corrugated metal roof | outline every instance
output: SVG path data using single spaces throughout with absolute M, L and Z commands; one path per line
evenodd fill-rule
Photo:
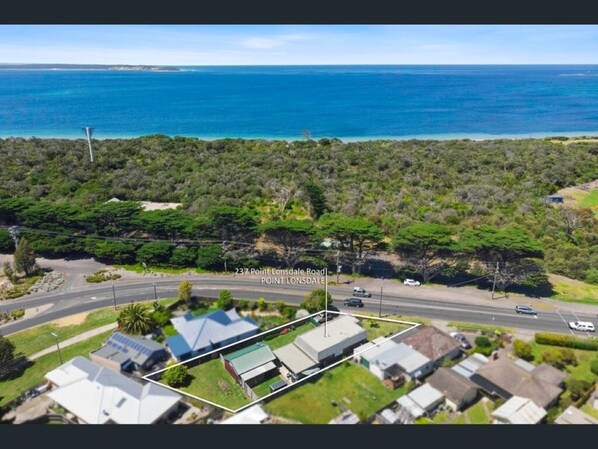
M 428 410 L 444 398 L 443 394 L 429 384 L 425 384 L 415 389 L 408 394 L 409 398 L 415 402 L 419 406 L 424 410 Z
M 242 374 L 241 379 L 245 382 L 256 377 L 260 375 L 268 372 L 276 368 L 275 362 L 270 361 L 255 368 Z
M 195 317 L 190 312 L 181 317 L 172 318 L 171 322 L 175 328 L 186 342 L 191 350 L 198 351 L 209 349 L 215 344 L 234 339 L 246 334 L 250 335 L 257 334 L 259 330 L 259 325 L 249 317 L 240 317 L 234 309 L 228 311 L 218 310 L 210 313 Z
M 290 369 L 293 373 L 298 374 L 303 372 L 313 367 L 317 366 L 318 363 L 309 357 L 293 343 L 289 344 L 275 350 L 274 353 L 281 362 Z
M 223 357 L 230 362 L 238 375 L 242 375 L 242 374 L 255 369 L 262 365 L 277 359 L 276 357 L 270 348 L 266 345 L 262 343 L 257 343 L 248 347 L 227 355 Z
M 543 408 L 539 407 L 530 399 L 513 395 L 511 398 L 493 412 L 492 411 L 492 416 L 501 420 L 506 421 L 512 424 L 537 424 L 546 416 L 546 412 Z

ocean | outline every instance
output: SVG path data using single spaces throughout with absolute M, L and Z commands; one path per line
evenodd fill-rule
M 133 137 L 152 134 L 192 136 L 208 139 L 228 137 L 300 140 L 308 135 L 313 138 L 334 137 L 344 140 L 365 140 L 379 138 L 463 138 L 536 137 L 550 135 L 598 135 L 598 66 L 548 66 L 313 66 L 185 67 L 179 72 L 158 72 L 91 70 L 0 70 L 0 137 L 54 137 L 83 138 L 82 126 L 94 126 L 94 138 Z

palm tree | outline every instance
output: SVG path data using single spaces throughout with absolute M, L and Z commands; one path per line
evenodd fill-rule
M 151 312 L 148 308 L 141 304 L 130 304 L 122 310 L 119 314 L 117 321 L 120 327 L 124 332 L 132 334 L 144 334 L 151 330 L 153 326 L 153 321 L 151 316 Z

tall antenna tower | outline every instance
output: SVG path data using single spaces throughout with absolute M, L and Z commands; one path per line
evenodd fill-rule
M 89 146 L 90 160 L 92 163 L 94 160 L 93 155 L 93 151 L 92 147 L 91 138 L 94 128 L 92 127 L 84 127 L 83 130 L 85 132 Z

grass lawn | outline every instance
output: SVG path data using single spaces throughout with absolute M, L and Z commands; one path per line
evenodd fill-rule
M 451 412 L 447 411 L 443 411 L 436 414 L 432 419 L 425 417 L 421 417 L 415 420 L 414 424 L 445 424 L 449 423 L 451 416 Z
M 378 410 L 394 401 L 406 392 L 406 388 L 402 387 L 393 391 L 388 389 L 372 374 L 365 367 L 348 362 L 327 371 L 314 382 L 308 381 L 271 401 L 265 407 L 269 413 L 295 420 L 308 424 L 325 424 L 342 412 L 340 404 L 349 409 L 363 419 L 370 416 Z
M 261 398 L 262 397 L 266 396 L 270 393 L 269 386 L 277 382 L 282 379 L 280 375 L 278 375 L 274 377 L 252 388 L 252 389 L 257 396 Z
M 105 308 L 90 313 L 81 324 L 65 326 L 59 326 L 53 323 L 44 324 L 12 335 L 8 337 L 16 346 L 16 352 L 22 352 L 26 355 L 31 355 L 56 344 L 56 339 L 50 333 L 55 332 L 59 337 L 59 342 L 95 328 L 115 322 L 119 312 L 111 308 Z
M 490 401 L 486 401 L 486 409 L 484 408 L 484 404 L 482 400 L 481 400 L 466 410 L 459 416 L 450 423 L 453 424 L 487 424 L 491 423 L 492 419 L 490 415 L 494 409 L 494 403 Z
M 515 333 L 513 328 L 497 326 L 478 324 L 474 323 L 462 322 L 449 322 L 448 325 L 450 327 L 454 327 L 461 331 L 488 331 L 492 332 L 497 331 L 507 333 Z
M 374 319 L 363 319 L 360 324 L 367 330 L 368 334 L 368 340 L 373 340 L 378 337 L 382 336 L 383 337 L 396 334 L 403 330 L 404 330 L 412 326 L 407 325 L 383 321 L 378 320 Z
M 575 280 L 569 280 L 566 278 L 560 276 L 550 275 L 549 280 L 552 285 L 555 292 L 557 293 L 550 298 L 566 302 L 574 302 L 590 304 L 598 304 L 598 285 L 589 284 Z
M 181 388 L 181 390 L 207 400 L 234 410 L 251 402 L 246 396 L 242 389 L 225 369 L 220 359 L 214 359 L 191 368 L 188 371 L 189 375 L 193 376 L 191 383 L 186 387 Z
M 431 324 L 431 320 L 427 318 L 413 316 L 397 315 L 385 315 L 383 314 L 382 318 L 403 321 L 417 323 L 428 325 Z M 378 317 L 378 313 L 366 313 L 368 312 L 361 313 L 359 310 L 357 313 L 360 315 L 370 316 L 374 318 Z
M 597 377 L 590 371 L 590 364 L 593 359 L 598 357 L 598 351 L 573 349 L 578 361 L 578 366 L 567 366 L 566 369 L 573 377 L 587 379 L 591 381 L 597 380 Z M 535 341 L 530 343 L 534 357 L 534 361 L 541 364 L 542 358 L 541 353 L 548 349 L 558 349 L 561 347 L 555 346 L 537 344 Z
M 55 352 L 41 357 L 32 362 L 32 365 L 25 370 L 20 377 L 13 379 L 0 382 L 0 407 L 11 401 L 17 398 L 25 391 L 43 382 L 44 375 L 59 366 L 60 362 L 58 353 Z M 112 331 L 98 335 L 87 340 L 62 349 L 61 352 L 64 363 L 65 362 L 78 355 L 87 357 L 90 352 L 100 347 L 103 342 Z
M 39 275 L 35 275 L 25 278 L 19 279 L 12 289 L 4 293 L 3 296 L 0 296 L 0 299 L 12 299 L 20 297 L 26 294 L 29 289 L 38 281 L 44 276 Z
M 59 337 L 59 342 L 87 331 L 115 322 L 119 312 L 112 307 L 108 307 L 91 312 L 86 316 L 84 321 L 80 324 L 65 326 L 59 326 L 53 323 L 48 323 L 10 335 L 7 338 L 15 344 L 17 353 L 22 351 L 24 355 L 31 355 L 52 346 L 56 344 L 56 339 L 50 333 L 55 332 Z M 177 301 L 176 297 L 159 300 L 162 305 L 167 306 Z M 150 304 L 154 301 L 149 301 L 145 304 Z
M 581 408 L 582 411 L 595 418 L 598 419 L 598 409 L 594 409 L 589 403 L 585 403 Z
M 598 189 L 594 189 L 589 192 L 579 203 L 579 207 L 585 208 L 594 209 L 595 214 L 598 210 L 595 208 L 598 208 Z
M 310 322 L 308 321 L 299 326 L 283 335 L 279 335 L 269 340 L 263 340 L 270 348 L 270 349 L 274 350 L 293 342 L 298 335 L 316 327 Z M 271 334 L 276 334 L 276 332 L 272 332 Z

